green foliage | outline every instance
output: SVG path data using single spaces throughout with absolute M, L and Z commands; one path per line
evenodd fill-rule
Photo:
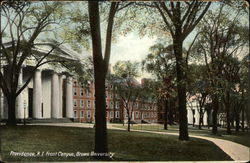
M 139 64 L 138 62 L 126 61 L 119 61 L 114 65 L 113 70 L 115 75 L 120 78 L 135 78 L 139 76 Z
M 155 76 L 158 82 L 157 94 L 158 98 L 164 98 L 175 97 L 176 95 L 175 87 L 176 81 L 175 72 L 176 74 L 175 64 L 175 60 L 173 52 L 173 46 L 171 45 L 166 46 L 166 42 L 160 42 L 150 47 L 150 51 L 151 53 L 147 55 L 146 60 L 145 58 L 142 62 L 142 69 L 150 73 Z
M 90 29 L 88 12 L 87 7 L 88 7 L 86 2 L 74 2 L 72 3 L 67 3 L 67 4 L 64 8 L 64 12 L 66 15 L 67 26 L 64 26 L 59 35 L 59 37 L 60 37 L 65 40 L 65 42 L 69 44 L 72 48 L 74 50 L 78 52 L 82 52 L 82 48 L 90 49 Z
M 243 66 L 244 60 L 240 59 L 247 55 L 246 51 L 248 50 L 247 44 L 249 37 L 248 32 L 249 26 L 243 22 L 246 22 L 242 16 L 243 14 L 241 10 L 235 10 L 234 6 L 225 5 L 225 3 L 220 3 L 215 10 L 210 10 L 199 24 L 198 27 L 199 37 L 198 35 L 198 40 L 193 47 L 192 51 L 195 56 L 203 60 L 205 69 L 204 73 L 208 75 L 204 80 L 207 84 L 207 93 L 211 96 L 216 95 L 220 103 L 223 104 L 225 109 L 221 109 L 221 111 L 227 110 L 227 114 L 234 108 L 234 112 L 226 116 L 236 116 L 235 113 L 239 114 L 243 105 L 244 105 L 246 95 L 244 93 L 247 87 L 246 82 L 246 71 L 248 68 Z M 189 89 L 196 90 L 200 87 L 194 86 Z

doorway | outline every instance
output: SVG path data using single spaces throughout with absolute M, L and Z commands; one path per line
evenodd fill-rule
M 33 114 L 33 88 L 29 88 L 28 91 L 28 106 L 29 118 L 32 118 Z

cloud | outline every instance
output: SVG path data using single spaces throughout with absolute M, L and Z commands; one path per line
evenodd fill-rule
M 145 58 L 149 52 L 149 48 L 155 43 L 156 38 L 151 38 L 144 36 L 146 37 L 141 38 L 135 33 L 131 33 L 125 36 L 120 36 L 115 44 L 114 42 L 112 46 L 112 47 L 110 63 L 113 65 L 114 65 L 117 61 L 122 60 L 140 61 Z

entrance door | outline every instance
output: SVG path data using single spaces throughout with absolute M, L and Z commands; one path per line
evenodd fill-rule
M 29 88 L 28 91 L 28 104 L 29 114 L 29 118 L 32 118 L 33 114 L 33 88 Z

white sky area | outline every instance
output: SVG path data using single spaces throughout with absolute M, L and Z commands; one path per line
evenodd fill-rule
M 111 50 L 110 63 L 112 67 L 114 66 L 117 61 L 126 61 L 128 60 L 137 62 L 141 62 L 149 53 L 149 48 L 155 44 L 157 39 L 156 37 L 152 38 L 147 36 L 141 37 L 135 32 L 131 32 L 125 36 L 121 35 L 116 38 L 116 41 L 111 43 Z M 141 72 L 141 73 L 137 79 L 139 81 L 143 78 L 152 78 L 152 77 L 149 73 L 145 72 Z M 92 55 L 92 54 L 91 50 L 88 51 L 84 50 L 83 51 L 81 55 L 86 57 L 86 52 L 88 55 Z M 112 73 L 112 68 L 111 71 Z
M 121 60 L 125 60 L 138 61 L 138 62 L 142 61 L 146 57 L 149 52 L 149 48 L 153 45 L 155 44 L 156 38 L 151 38 L 144 36 L 146 37 L 140 38 L 137 34 L 133 33 L 131 33 L 126 36 L 120 36 L 116 42 L 112 44 L 112 48 L 110 62 L 113 66 L 117 61 Z
M 149 48 L 153 45 L 155 44 L 156 38 L 150 38 L 146 36 L 141 38 L 137 34 L 133 32 L 134 33 L 129 33 L 128 35 L 119 37 L 116 42 L 112 43 L 112 45 L 110 61 L 111 66 L 114 66 L 117 61 L 126 60 L 134 61 L 139 62 L 140 62 L 147 57 L 146 56 L 149 54 Z M 151 75 L 145 72 L 143 72 L 139 75 L 141 76 L 136 79 L 140 81 L 142 77 L 143 78 L 147 78 Z
M 133 62 L 137 62 L 141 63 L 142 60 L 146 58 L 146 57 L 149 53 L 149 48 L 155 44 L 157 40 L 157 37 L 149 37 L 147 36 L 141 37 L 135 32 L 130 32 L 130 33 L 124 36 L 125 35 L 119 35 L 117 39 L 111 43 L 111 52 L 110 61 L 111 67 L 113 67 L 117 61 L 125 61 L 129 60 Z M 82 53 L 78 55 L 81 58 L 86 58 L 84 57 L 91 55 L 92 57 L 92 52 L 91 48 L 87 50 L 83 48 Z M 135 78 L 139 81 L 143 78 L 153 78 L 151 77 L 153 76 L 146 72 L 141 72 L 140 73 L 138 78 Z M 141 67 L 138 69 L 141 71 Z M 112 73 L 112 68 L 111 71 Z

